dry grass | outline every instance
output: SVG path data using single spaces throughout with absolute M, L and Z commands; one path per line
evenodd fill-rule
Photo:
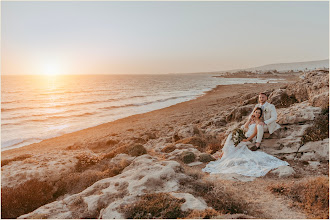
M 205 151 L 210 154 L 213 154 L 220 150 L 222 148 L 221 141 L 217 140 L 218 139 L 214 139 L 210 141 L 207 146 Z
M 132 156 L 139 156 L 147 153 L 147 150 L 143 147 L 145 146 L 141 145 L 137 144 L 139 145 L 133 145 L 128 148 L 128 154 Z
M 22 184 L 12 188 L 6 187 L 2 188 L 1 196 L 2 198 L 2 218 L 16 218 L 21 215 L 28 213 L 43 205 L 51 202 L 64 195 L 79 193 L 99 180 L 117 175 L 121 173 L 123 169 L 129 165 L 130 161 L 123 160 L 118 163 L 109 163 L 109 159 L 101 159 L 95 156 L 92 158 L 86 155 L 80 155 L 75 171 L 66 175 L 61 177 L 57 182 L 40 182 L 39 180 L 35 179 L 30 180 Z
M 222 214 L 218 212 L 213 209 L 207 209 L 202 211 L 196 210 L 194 210 L 185 218 L 190 219 L 206 219 L 217 218 Z
M 205 174 L 199 169 L 185 167 L 185 172 L 190 178 L 180 180 L 182 188 L 181 190 L 185 192 L 190 193 L 196 197 L 202 197 L 205 201 L 209 207 L 211 207 L 218 212 L 222 214 L 234 214 L 238 213 L 245 214 L 253 214 L 253 212 L 246 201 L 242 198 L 225 188 L 221 185 L 204 179 L 202 179 Z
M 54 187 L 53 189 L 52 185 L 46 182 L 42 182 L 36 179 L 32 179 L 15 187 L 9 188 L 11 187 L 3 187 L 1 191 L 1 218 L 16 218 L 21 215 L 28 213 L 45 204 L 49 202 L 53 201 Z
M 117 175 L 121 173 L 130 163 L 129 161 L 123 160 L 116 164 L 110 163 L 110 164 L 105 161 L 100 161 L 96 164 L 90 165 L 89 169 L 85 170 L 81 172 L 80 171 L 68 174 L 64 177 L 57 181 L 55 185 L 56 189 L 55 197 L 57 198 L 62 195 L 78 193 L 82 191 L 96 182 L 102 179 L 112 177 Z
M 329 108 L 325 109 L 323 109 L 321 114 L 315 119 L 313 125 L 305 130 L 305 131 L 301 139 L 301 144 L 304 144 L 311 141 L 317 141 L 322 140 L 329 137 Z
M 154 193 L 150 194 L 146 194 L 140 197 L 138 201 L 132 204 L 121 207 L 125 214 L 125 218 L 130 219 L 148 219 L 153 218 L 164 219 L 171 219 L 184 218 L 188 213 L 181 210 L 181 206 L 185 201 L 185 199 L 178 199 L 172 196 L 168 193 Z
M 283 195 L 289 198 L 293 201 L 293 205 L 299 206 L 299 207 L 303 208 L 307 215 L 311 218 L 315 218 L 328 219 L 329 217 L 329 178 L 324 176 L 320 177 L 316 177 L 309 179 L 293 183 L 281 183 L 270 186 L 270 190 L 274 193 L 278 194 Z
M 5 159 L 1 161 L 1 167 L 9 164 L 10 163 L 14 161 L 21 161 L 31 157 L 33 156 L 29 154 L 23 154 L 25 155 L 21 155 L 10 159 Z

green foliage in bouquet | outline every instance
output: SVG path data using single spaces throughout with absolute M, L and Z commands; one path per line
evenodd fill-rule
M 232 139 L 234 143 L 235 147 L 236 146 L 244 139 L 246 139 L 246 137 L 244 133 L 246 133 L 240 128 L 236 128 L 232 133 Z

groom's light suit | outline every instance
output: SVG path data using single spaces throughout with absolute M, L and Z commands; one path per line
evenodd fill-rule
M 256 104 L 256 105 L 254 109 L 257 107 L 260 107 L 263 111 L 263 115 L 265 126 L 259 125 L 257 127 L 257 138 L 256 142 L 258 143 L 262 143 L 261 142 L 264 132 L 268 130 L 271 135 L 274 131 L 275 131 L 280 128 L 280 125 L 276 123 L 277 117 L 277 113 L 274 105 L 267 102 L 263 105 L 259 104 L 260 103 Z M 253 113 L 253 111 L 250 116 L 251 117 Z

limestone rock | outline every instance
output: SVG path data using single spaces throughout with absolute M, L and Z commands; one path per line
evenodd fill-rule
M 195 147 L 200 151 L 206 150 L 205 149 L 207 145 L 206 142 L 203 138 L 197 137 L 187 137 L 189 138 L 185 138 L 178 141 L 175 143 L 189 144 L 193 145 Z
M 192 195 L 188 193 L 169 193 L 173 196 L 179 199 L 185 199 L 186 201 L 181 205 L 181 209 L 182 211 L 195 210 L 204 210 L 208 208 L 207 204 L 206 203 L 203 199 L 197 198 L 196 198 Z
M 189 163 L 188 166 L 192 167 L 193 166 L 197 166 L 203 164 L 202 162 L 197 161 L 195 162 Z
M 311 101 L 312 100 L 314 96 L 327 92 L 329 89 L 329 72 L 325 72 L 316 70 L 317 71 L 312 71 L 304 74 L 304 75 L 300 81 L 290 84 L 287 88 L 287 92 L 289 96 L 294 95 L 296 99 L 300 102 L 307 101 L 307 100 Z
M 188 125 L 181 127 L 176 130 L 173 135 L 173 139 L 174 141 L 178 141 L 178 140 L 195 136 L 199 136 L 201 133 L 199 129 L 198 129 L 196 125 Z
M 329 160 L 329 140 L 328 138 L 323 140 L 314 142 L 308 142 L 303 145 L 299 150 L 300 153 L 302 153 L 300 160 L 306 160 L 304 161 L 313 160 L 321 161 L 324 160 Z
M 252 105 L 241 106 L 237 108 L 236 108 L 226 117 L 226 121 L 228 122 L 237 121 L 242 121 L 242 120 L 244 116 L 248 116 L 252 111 L 255 105 L 256 104 Z
M 310 99 L 310 102 L 312 106 L 319 107 L 323 109 L 328 108 L 329 106 L 329 91 L 316 95 Z
M 273 104 L 277 108 L 282 108 L 287 107 L 297 102 L 296 98 L 292 95 L 290 96 L 287 94 L 285 89 L 278 89 L 271 93 L 269 97 L 268 98 L 268 102 Z
M 276 169 L 272 171 L 271 172 L 271 173 L 276 174 L 281 178 L 283 178 L 291 176 L 295 174 L 295 172 L 292 167 L 288 166 L 281 166 Z
M 277 110 L 278 114 L 278 118 L 277 122 L 280 124 L 290 124 L 305 123 L 306 121 L 310 121 L 314 120 L 315 116 L 319 114 L 321 112 L 321 108 L 309 106 L 308 102 L 301 102 L 303 103 L 298 103 L 293 105 L 288 108 L 282 109 Z
M 134 159 L 130 165 L 124 169 L 122 173 L 114 177 L 102 179 L 78 194 L 71 195 L 65 198 L 43 206 L 28 214 L 23 215 L 18 218 L 32 218 L 36 216 L 42 216 L 45 218 L 93 218 L 105 218 L 109 219 L 118 218 L 124 219 L 124 215 L 119 211 L 118 207 L 123 204 L 128 204 L 136 201 L 139 195 L 156 192 L 175 192 L 180 188 L 179 180 L 187 177 L 182 172 L 182 168 L 178 162 L 172 161 L 159 161 L 149 155 L 143 155 Z
M 176 158 L 179 159 L 180 159 L 183 152 L 191 152 L 195 154 L 196 155 L 198 155 L 202 153 L 199 151 L 191 145 L 190 145 L 176 144 L 178 145 L 174 145 L 180 147 L 178 148 L 173 151 L 169 153 L 166 153 L 165 156 L 167 159 L 171 159 L 171 160 Z
M 113 158 L 111 160 L 112 163 L 118 164 L 122 161 L 125 161 L 123 160 L 130 162 L 134 160 L 136 158 L 126 154 L 119 154 L 117 155 Z

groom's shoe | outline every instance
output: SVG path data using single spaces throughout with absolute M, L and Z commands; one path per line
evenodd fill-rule
M 255 151 L 259 148 L 255 145 L 251 147 L 250 149 L 251 151 Z
M 251 151 L 255 151 L 259 149 L 260 149 L 260 144 L 259 146 L 255 145 L 250 148 Z

